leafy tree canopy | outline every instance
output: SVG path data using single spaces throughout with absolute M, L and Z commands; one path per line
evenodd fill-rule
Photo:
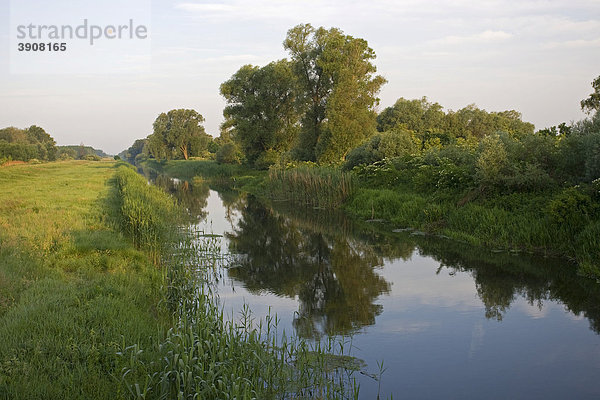
M 194 110 L 188 109 L 175 109 L 166 113 L 162 113 L 158 116 L 153 125 L 154 130 L 153 134 L 148 137 L 150 150 L 156 158 L 169 158 L 173 157 L 177 158 L 181 157 L 187 160 L 190 156 L 192 148 L 198 150 L 207 148 L 210 140 L 210 136 L 206 134 L 203 126 L 204 118 Z
M 285 60 L 280 60 L 269 64 L 261 68 L 250 65 L 243 66 L 227 81 L 221 85 L 220 90 L 228 104 L 224 110 L 225 121 L 222 126 L 223 130 L 227 131 L 226 135 L 230 137 L 240 145 L 248 161 L 253 164 L 259 164 L 272 154 L 276 158 L 280 154 L 289 150 L 297 134 L 299 125 L 299 118 L 296 108 L 295 78 L 289 62 Z

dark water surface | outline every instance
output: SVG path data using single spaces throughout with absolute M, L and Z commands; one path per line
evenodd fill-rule
M 188 210 L 197 229 L 221 235 L 222 252 L 232 254 L 232 261 L 216 285 L 225 313 L 237 319 L 244 304 L 248 304 L 257 320 L 270 313 L 279 317 L 279 328 L 311 340 L 321 340 L 331 335 L 345 336 L 352 355 L 366 362 L 365 374 L 355 373 L 361 384 L 360 398 L 376 398 L 379 389 L 382 398 L 428 399 L 432 398 L 481 399 L 599 399 L 600 392 L 600 284 L 572 274 L 573 266 L 561 260 L 475 248 L 453 241 L 406 232 L 393 232 L 393 228 L 377 223 L 356 223 L 338 213 L 320 211 L 279 203 L 267 205 L 253 197 L 226 190 L 217 192 L 208 188 L 158 177 L 155 182 L 175 195 Z M 381 360 L 386 369 L 380 383 L 366 374 L 378 374 Z

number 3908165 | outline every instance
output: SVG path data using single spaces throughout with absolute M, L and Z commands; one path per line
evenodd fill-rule
M 55 43 L 49 42 L 47 43 L 18 43 L 18 51 L 66 51 L 66 43 Z

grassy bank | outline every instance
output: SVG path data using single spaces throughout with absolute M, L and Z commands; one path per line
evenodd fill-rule
M 465 202 L 465 195 L 442 194 L 417 192 L 407 188 L 361 188 L 345 206 L 346 210 L 356 217 L 364 219 L 383 219 L 397 228 L 410 228 L 429 233 L 442 235 L 474 245 L 504 250 L 526 251 L 546 255 L 563 256 L 575 262 L 572 266 L 579 268 L 580 273 L 590 276 L 600 276 L 600 254 L 599 250 L 600 225 L 598 221 L 588 217 L 574 215 L 572 219 L 559 221 L 552 212 L 552 205 L 561 194 L 547 193 L 525 193 L 484 197 Z M 581 212 L 574 204 L 569 212 L 576 214 Z
M 49 398 L 82 399 L 125 398 L 148 399 L 173 398 L 345 398 L 358 396 L 358 388 L 350 377 L 355 363 L 343 354 L 343 343 L 330 341 L 325 349 L 312 347 L 296 339 L 284 339 L 277 330 L 275 317 L 262 322 L 253 320 L 250 310 L 245 310 L 239 322 L 228 322 L 221 312 L 204 274 L 221 262 L 214 239 L 197 238 L 176 226 L 181 212 L 164 192 L 146 183 L 145 179 L 126 166 L 115 167 L 113 162 L 67 162 L 41 165 L 23 165 L 0 169 L 0 183 L 5 190 L 0 195 L 0 277 L 0 398 L 45 399 Z
M 76 399 L 113 399 L 125 396 L 124 389 L 113 376 L 121 369 L 121 361 L 116 352 L 128 343 L 149 343 L 168 319 L 162 317 L 157 306 L 160 299 L 160 275 L 145 253 L 137 250 L 121 235 L 111 230 L 103 216 L 103 207 L 98 201 L 107 191 L 106 181 L 114 172 L 114 163 L 73 161 L 38 165 L 22 165 L 0 168 L 0 302 L 0 398 L 39 399 L 63 398 Z

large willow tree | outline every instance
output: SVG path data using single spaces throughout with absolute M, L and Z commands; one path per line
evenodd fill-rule
M 227 81 L 221 85 L 221 92 L 228 104 L 224 111 L 225 120 L 223 127 L 240 146 L 251 163 L 264 165 L 289 149 L 295 159 L 315 161 L 323 163 L 341 163 L 348 152 L 376 131 L 376 115 L 374 108 L 378 102 L 377 95 L 385 80 L 380 76 L 375 75 L 376 69 L 372 62 L 376 56 L 365 40 L 346 35 L 339 29 L 314 28 L 309 24 L 302 24 L 289 30 L 283 46 L 291 55 L 291 61 L 283 60 L 271 63 L 261 68 L 248 65 L 241 68 Z
M 241 147 L 248 161 L 260 167 L 265 167 L 275 162 L 280 154 L 289 150 L 298 132 L 299 120 L 296 108 L 295 78 L 290 67 L 290 63 L 284 59 L 269 64 L 261 68 L 250 65 L 243 66 L 227 81 L 221 85 L 220 90 L 228 104 L 224 110 L 225 120 L 222 127 Z
M 376 56 L 365 40 L 347 35 L 337 28 L 314 28 L 309 24 L 301 24 L 289 30 L 283 45 L 290 54 L 298 81 L 299 101 L 299 108 L 302 112 L 302 127 L 296 149 L 297 158 L 308 160 L 314 160 L 324 163 L 340 163 L 349 151 L 376 131 L 376 115 L 374 108 L 378 102 L 377 95 L 382 85 L 386 82 L 384 78 L 375 74 L 376 68 L 372 63 Z
M 206 148 L 210 139 L 209 135 L 206 134 L 202 124 L 204 120 L 203 116 L 194 110 L 190 109 L 175 109 L 166 113 L 162 113 L 158 116 L 153 125 L 153 133 L 148 138 L 148 144 L 150 151 L 154 157 L 158 159 L 167 158 L 182 158 L 187 160 L 192 153 L 198 153 L 200 149 Z

